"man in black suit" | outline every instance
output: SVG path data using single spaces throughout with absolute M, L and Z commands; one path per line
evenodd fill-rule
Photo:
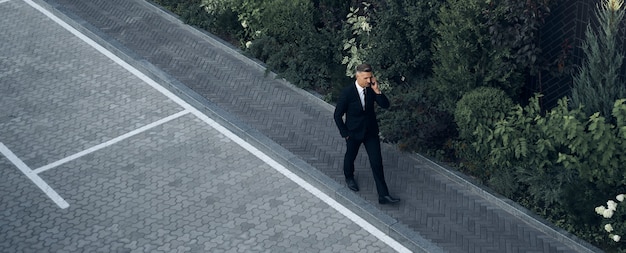
M 347 149 L 344 158 L 344 163 L 343 167 L 345 178 L 348 188 L 354 191 L 359 191 L 357 183 L 354 178 L 354 162 L 358 153 L 361 143 L 365 146 L 369 159 L 377 189 L 380 204 L 386 204 L 399 202 L 399 200 L 390 196 L 388 190 L 384 177 L 383 167 L 379 135 L 379 129 L 375 109 L 375 101 L 381 108 L 388 108 L 390 105 L 388 98 L 380 91 L 376 78 L 372 75 L 372 67 L 366 63 L 356 66 L 355 83 L 344 88 L 341 93 L 334 112 L 334 119 L 342 137 L 346 139 Z M 345 115 L 345 123 L 342 117 Z

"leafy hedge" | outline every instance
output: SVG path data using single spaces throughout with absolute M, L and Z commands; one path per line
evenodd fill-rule
M 300 87 L 319 91 L 331 103 L 340 88 L 352 82 L 353 66 L 364 61 L 374 65 L 377 75 L 392 103 L 390 110 L 380 110 L 381 134 L 386 141 L 398 144 L 403 149 L 422 152 L 455 162 L 458 168 L 478 178 L 502 194 L 537 212 L 561 227 L 608 250 L 618 249 L 618 245 L 608 239 L 602 226 L 609 223 L 592 210 L 625 191 L 626 175 L 619 167 L 626 162 L 623 151 L 626 146 L 626 106 L 621 99 L 613 107 L 612 115 L 584 113 L 581 107 L 574 108 L 564 98 L 556 108 L 540 108 L 540 95 L 529 100 L 520 93 L 552 59 L 543 59 L 538 43 L 543 20 L 560 0 L 434 0 L 426 1 L 394 0 L 346 1 L 322 0 L 152 0 L 167 7 L 189 23 L 206 29 L 240 46 L 244 51 L 265 62 L 268 68 Z M 615 225 L 613 233 L 625 232 L 624 215 L 615 215 L 610 222 Z
M 322 93 L 328 93 L 332 88 L 331 80 L 344 78 L 345 66 L 340 64 L 341 52 L 341 37 L 335 36 L 337 27 L 329 27 L 322 24 L 322 16 L 316 9 L 312 2 L 308 0 L 272 0 L 261 3 L 266 7 L 255 8 L 256 12 L 245 18 L 251 35 L 245 38 L 250 40 L 248 51 L 257 58 L 265 62 L 269 68 L 299 87 L 314 89 Z
M 538 211 L 557 224 L 561 223 L 571 231 L 581 231 L 578 236 L 600 244 L 604 242 L 596 240 L 601 230 L 599 218 L 592 210 L 593 207 L 603 204 L 607 199 L 625 191 L 626 171 L 622 168 L 626 161 L 626 123 L 626 100 L 619 100 L 614 104 L 613 119 L 606 119 L 597 113 L 587 117 L 580 108 L 570 109 L 566 98 L 561 99 L 558 106 L 544 114 L 539 105 L 539 96 L 535 96 L 527 107 L 518 106 L 510 112 L 506 118 L 493 125 L 482 125 L 475 133 L 475 148 L 482 150 L 488 150 L 489 164 L 496 170 L 490 180 L 490 186 L 508 197 L 526 204 L 528 208 Z
M 441 9 L 439 13 L 439 23 L 435 25 L 437 36 L 433 44 L 435 50 L 434 57 L 433 78 L 436 83 L 435 87 L 440 94 L 443 108 L 453 113 L 457 101 L 467 92 L 481 86 L 500 87 L 514 97 L 516 97 L 519 83 L 517 73 L 506 68 L 502 68 L 503 60 L 507 52 L 499 50 L 491 44 L 485 17 L 481 12 L 489 6 L 485 0 L 450 0 Z
M 454 117 L 459 133 L 459 139 L 455 142 L 458 162 L 458 166 L 463 170 L 473 175 L 477 178 L 483 181 L 491 178 L 493 171 L 490 167 L 485 158 L 489 156 L 489 149 L 483 148 L 472 144 L 482 137 L 476 135 L 476 131 L 485 131 L 480 127 L 490 126 L 494 126 L 496 123 L 505 118 L 506 114 L 513 108 L 513 102 L 501 89 L 490 87 L 479 87 L 467 93 L 458 101 L 454 113 Z

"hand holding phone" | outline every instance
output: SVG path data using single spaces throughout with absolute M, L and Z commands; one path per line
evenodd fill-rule
M 381 94 L 381 92 L 378 86 L 378 83 L 376 77 L 372 76 L 371 79 L 370 86 L 375 93 L 377 94 Z

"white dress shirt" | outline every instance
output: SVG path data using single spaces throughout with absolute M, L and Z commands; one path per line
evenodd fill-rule
M 360 97 L 361 103 L 363 110 L 365 110 L 365 95 L 364 91 L 367 89 L 362 87 L 355 81 L 355 84 Z

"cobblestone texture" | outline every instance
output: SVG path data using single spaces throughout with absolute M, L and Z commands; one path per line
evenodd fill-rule
M 36 168 L 108 140 L 169 115 L 183 110 L 137 78 L 62 28 L 51 23 L 52 21 L 21 1 L 10 1 L 0 4 L 2 19 L 0 28 L 3 32 L 0 48 L 0 93 L 2 97 L 0 104 L 0 140 L 31 167 Z
M 187 114 L 115 144 L 38 174 L 71 205 L 68 209 L 60 209 L 4 156 L 0 156 L 0 250 L 4 252 L 392 252 L 392 249 L 222 134 L 191 114 Z M 106 141 L 182 110 L 179 106 L 106 58 L 22 1 L 14 0 L 0 3 L 0 30 L 4 31 L 0 51 L 0 140 L 32 169 L 42 166 Z
M 348 223 L 331 223 L 332 227 L 319 226 L 311 217 L 333 220 L 316 201 L 288 182 L 263 180 L 249 174 L 270 173 L 265 165 L 254 158 L 238 160 L 245 151 L 221 153 L 230 144 L 214 146 L 218 155 L 211 157 L 192 148 L 211 150 L 211 139 L 199 140 L 189 136 L 216 136 L 210 132 L 196 131 L 188 115 L 113 146 L 41 174 L 72 205 L 67 210 L 59 210 L 9 162 L 0 156 L 0 177 L 13 179 L 0 182 L 0 189 L 8 193 L 0 197 L 0 245 L 33 251 L 80 251 L 87 248 L 97 251 L 203 252 L 207 246 L 222 251 L 314 251 L 343 252 L 347 250 L 374 252 L 390 250 Z M 0 27 L 4 34 L 0 50 L 0 139 L 33 169 L 182 110 L 143 84 L 108 60 L 97 54 L 19 0 L 0 3 Z M 35 0 L 49 3 L 98 36 L 133 54 L 131 58 L 147 63 L 175 79 L 215 105 L 332 179 L 342 184 L 341 164 L 344 145 L 332 121 L 332 107 L 293 87 L 267 76 L 263 68 L 209 36 L 187 26 L 142 0 Z M 448 252 L 588 252 L 597 250 L 541 223 L 521 210 L 503 203 L 507 200 L 491 195 L 424 159 L 401 152 L 389 145 L 383 145 L 386 178 L 392 194 L 404 200 L 397 206 L 379 206 L 366 156 L 360 155 L 355 163 L 361 189 L 358 196 L 408 228 Z M 206 192 L 200 197 L 188 194 L 204 187 Z M 195 213 L 202 213 L 206 218 L 191 220 Z M 224 192 L 210 191 L 224 186 Z M 198 182 L 199 178 L 219 180 Z M 248 189 L 252 185 L 264 185 L 260 188 Z M 230 170 L 211 170 L 211 166 Z M 248 199 L 228 201 L 234 197 Z M 188 139 L 184 144 L 178 138 Z

